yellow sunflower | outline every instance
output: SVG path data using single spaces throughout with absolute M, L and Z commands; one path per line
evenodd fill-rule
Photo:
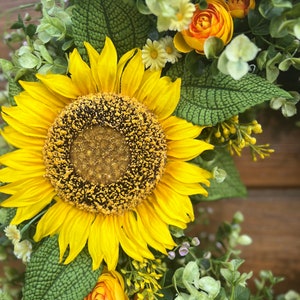
M 54 74 L 36 75 L 38 82 L 19 82 L 25 90 L 15 97 L 16 106 L 2 108 L 2 117 L 8 123 L 2 133 L 7 142 L 18 149 L 0 157 L 0 163 L 7 167 L 0 170 L 0 181 L 8 183 L 0 188 L 0 192 L 12 195 L 0 205 L 6 207 L 17 207 L 17 212 L 11 224 L 18 224 L 35 216 L 47 206 L 46 211 L 38 222 L 34 239 L 38 241 L 47 236 L 58 234 L 61 261 L 68 248 L 68 254 L 64 263 L 71 263 L 86 245 L 93 260 L 93 269 L 98 268 L 104 259 L 110 271 L 117 266 L 120 246 L 126 254 L 136 260 L 153 259 L 152 248 L 164 253 L 175 245 L 169 230 L 169 225 L 185 228 L 187 223 L 193 220 L 193 209 L 188 195 L 195 194 L 208 194 L 201 184 L 209 185 L 211 173 L 187 162 L 213 146 L 196 139 L 203 128 L 171 115 L 179 101 L 180 93 L 180 78 L 173 82 L 167 77 L 160 77 L 160 72 L 144 71 L 140 49 L 134 49 L 123 55 L 118 63 L 116 49 L 108 37 L 100 55 L 90 44 L 85 43 L 89 60 L 89 65 L 84 62 L 76 49 L 70 54 L 69 69 L 70 76 Z

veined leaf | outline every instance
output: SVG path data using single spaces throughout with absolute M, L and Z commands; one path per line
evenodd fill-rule
M 149 18 L 145 15 L 140 14 L 135 7 L 133 7 L 121 0 L 76 0 L 72 20 L 73 28 L 74 42 L 80 53 L 84 58 L 86 53 L 83 44 L 84 41 L 88 42 L 99 52 L 103 47 L 106 35 L 111 38 L 117 50 L 119 56 L 131 49 L 137 47 L 141 47 L 145 44 L 151 25 Z
M 63 300 L 78 299 L 82 299 L 92 290 L 96 283 L 98 278 L 102 272 L 101 268 L 93 272 L 91 259 L 86 250 L 83 250 L 74 261 L 67 265 L 59 263 L 59 249 L 57 237 L 55 236 L 45 240 L 34 253 L 27 268 L 25 276 L 25 283 L 23 299 L 26 300 L 49 300 L 58 299 Z
M 174 78 L 182 76 L 181 98 L 175 112 L 177 116 L 199 125 L 214 125 L 228 119 L 233 116 L 243 112 L 249 108 L 266 101 L 270 100 L 274 97 L 292 98 L 289 93 L 264 79 L 259 76 L 251 74 L 247 74 L 239 80 L 235 80 L 230 76 L 220 73 L 215 77 L 211 75 L 208 68 L 205 71 L 201 76 L 197 77 L 192 76 L 189 72 L 185 71 L 182 62 L 172 66 L 166 74 Z

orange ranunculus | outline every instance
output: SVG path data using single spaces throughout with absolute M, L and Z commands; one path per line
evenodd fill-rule
M 255 0 L 226 0 L 226 2 L 228 5 L 230 13 L 233 18 L 244 18 L 248 13 L 250 9 L 254 9 L 255 7 Z
M 182 31 L 177 33 L 174 38 L 174 42 L 175 46 L 179 51 L 184 52 L 189 52 L 195 49 L 199 53 L 204 54 L 204 44 L 207 38 L 214 36 L 219 38 L 223 41 L 225 45 L 231 40 L 233 32 L 233 21 L 231 16 L 227 5 L 224 1 L 220 0 L 208 0 L 207 3 L 208 5 L 206 9 L 200 9 L 198 5 L 195 5 L 196 9 L 194 12 L 191 23 L 188 29 Z
M 97 283 L 93 290 L 83 299 L 86 300 L 128 300 L 128 298 L 125 293 L 124 290 L 124 282 L 122 277 L 117 271 L 113 271 L 107 272 L 109 271 L 105 270 L 104 271 L 99 278 Z

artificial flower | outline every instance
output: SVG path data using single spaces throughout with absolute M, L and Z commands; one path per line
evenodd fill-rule
M 143 48 L 142 51 L 142 59 L 145 66 L 147 68 L 149 67 L 151 71 L 158 71 L 162 69 L 165 65 L 167 61 L 167 54 L 165 50 L 162 45 L 157 41 L 152 41 L 151 39 L 147 39 L 146 43 Z
M 125 293 L 124 290 L 124 282 L 122 276 L 116 271 L 112 271 L 108 272 L 106 269 L 101 275 L 98 280 L 97 283 L 93 289 L 84 299 L 85 300 L 127 300 L 128 298 Z
M 22 259 L 23 263 L 26 263 L 30 261 L 30 259 L 32 251 L 32 244 L 27 240 L 22 240 L 24 241 L 14 243 L 14 253 L 17 258 Z
M 174 40 L 175 47 L 180 51 L 186 53 L 195 50 L 202 55 L 204 52 L 204 43 L 208 38 L 213 36 L 221 39 L 225 45 L 231 40 L 233 33 L 233 21 L 227 6 L 226 4 L 220 0 L 208 0 L 207 3 L 208 5 L 206 9 L 201 9 L 197 3 L 195 6 L 196 9 L 193 15 L 191 23 L 189 26 L 189 28 L 180 32 L 176 33 Z
M 257 54 L 260 49 L 246 36 L 246 35 L 242 34 L 235 37 L 226 48 L 222 53 L 218 61 L 218 69 L 223 73 L 232 76 L 236 80 L 241 78 L 248 73 L 250 67 L 247 62 L 253 60 Z
M 18 224 L 35 216 L 42 210 L 47 209 L 38 222 L 34 239 L 38 241 L 45 237 L 57 234 L 60 252 L 60 260 L 67 264 L 74 260 L 86 244 L 93 261 L 93 269 L 97 269 L 104 259 L 109 270 L 115 269 L 119 258 L 119 245 L 129 257 L 138 261 L 155 258 L 148 246 L 167 255 L 167 249 L 172 249 L 175 243 L 169 231 L 169 225 L 185 228 L 187 223 L 193 220 L 193 207 L 188 196 L 194 194 L 208 195 L 202 184 L 209 185 L 211 173 L 187 161 L 196 157 L 204 151 L 212 149 L 212 145 L 197 139 L 203 128 L 172 115 L 178 103 L 180 95 L 180 78 L 173 82 L 167 77 L 160 77 L 160 72 L 145 71 L 140 49 L 134 49 L 126 53 L 117 61 L 117 51 L 108 37 L 100 55 L 89 43 L 85 43 L 90 65 L 85 63 L 76 49 L 70 54 L 69 63 L 70 76 L 57 74 L 37 75 L 38 82 L 20 81 L 24 91 L 15 97 L 16 106 L 2 108 L 2 117 L 8 124 L 2 132 L 5 139 L 17 149 L 0 157 L 0 163 L 7 167 L 0 169 L 0 180 L 8 184 L 0 187 L 0 192 L 12 195 L 0 204 L 5 207 L 17 207 L 17 212 L 11 223 Z M 62 260 L 67 249 L 69 254 Z
M 255 0 L 226 0 L 226 2 L 228 5 L 230 13 L 233 18 L 245 18 L 247 14 L 248 14 L 250 9 L 254 9 L 255 7 Z
M 5 227 L 4 232 L 8 239 L 12 241 L 13 244 L 20 241 L 21 237 L 21 233 L 20 232 L 17 228 L 16 225 L 7 225 L 9 226 Z
M 166 53 L 166 58 L 168 63 L 169 62 L 173 64 L 178 61 L 178 59 L 182 56 L 175 47 L 173 42 L 173 38 L 171 36 L 167 36 L 160 39 L 159 42 L 162 46 L 164 49 Z
M 164 31 L 168 30 L 181 31 L 188 28 L 195 9 L 194 5 L 188 0 L 176 0 L 178 1 L 170 0 L 146 0 L 147 6 L 152 13 L 157 16 L 157 27 L 158 31 Z

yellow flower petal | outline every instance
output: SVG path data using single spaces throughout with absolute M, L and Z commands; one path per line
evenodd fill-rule
M 167 225 L 160 219 L 154 211 L 152 206 L 148 202 L 144 202 L 138 206 L 136 210 L 137 212 L 137 218 L 138 226 L 143 233 L 145 241 L 152 247 L 157 250 L 165 254 L 166 254 L 166 249 L 170 249 L 174 247 L 175 243 L 172 238 Z
M 0 163 L 6 166 L 13 168 L 17 170 L 26 170 L 24 169 L 33 170 L 40 170 L 43 163 L 42 153 L 40 152 L 31 151 L 22 149 L 21 149 L 16 150 L 16 151 L 5 154 L 0 157 Z
M 115 91 L 115 87 L 117 70 L 117 53 L 115 48 L 111 40 L 107 37 L 106 36 L 105 45 L 100 54 L 98 58 L 97 65 L 98 75 L 99 81 L 101 85 L 101 91 L 104 92 L 113 92 Z
M 181 80 L 177 79 L 175 82 L 171 82 L 169 77 L 162 77 L 157 81 L 155 86 L 153 90 L 149 94 L 148 98 L 144 102 L 158 117 L 159 119 L 163 119 L 169 117 L 173 113 L 175 109 L 178 104 L 180 96 L 180 90 Z
M 11 126 L 10 128 L 13 128 L 20 133 L 26 136 L 32 137 L 31 138 L 31 139 L 35 138 L 40 139 L 40 138 L 43 139 L 46 137 L 47 132 L 47 128 L 37 127 L 31 126 L 33 127 L 28 127 L 27 123 L 20 122 L 20 120 L 18 119 L 12 118 L 11 116 L 4 114 L 2 114 L 2 117 L 5 122 Z M 7 132 L 7 129 L 3 130 L 5 131 L 6 130 Z
M 209 180 L 208 179 L 212 178 L 212 174 L 208 171 L 201 168 L 191 163 L 189 163 L 177 160 L 175 161 L 169 161 L 167 164 L 165 172 L 170 175 L 174 178 L 184 183 L 195 183 L 199 182 L 203 183 L 207 185 L 209 184 Z
M 185 160 L 185 161 L 190 160 L 196 157 L 204 151 L 213 149 L 212 145 L 207 143 L 200 140 L 190 139 L 184 139 L 180 140 L 170 141 L 168 143 L 168 156 L 171 157 L 180 159 Z
M 143 78 L 144 72 L 144 66 L 141 55 L 141 50 L 135 49 L 124 54 L 121 58 L 118 64 L 117 79 L 118 77 L 117 84 L 117 89 L 121 94 L 126 96 L 133 97 L 139 88 Z
M 79 210 L 73 207 L 69 211 L 67 215 L 65 215 L 65 220 L 62 224 L 60 230 L 59 238 L 60 250 L 60 261 L 62 258 L 68 245 L 69 245 L 69 250 L 68 255 L 64 261 L 64 264 L 68 264 L 75 259 L 84 247 L 87 241 L 89 234 L 89 230 L 92 223 L 95 218 L 93 214 Z
M 5 119 L 6 115 L 11 116 L 13 116 L 15 120 L 16 118 L 20 123 L 27 124 L 31 124 L 31 126 L 44 129 L 49 127 L 50 125 L 51 127 L 51 123 L 46 117 L 42 118 L 42 115 L 37 115 L 32 111 L 27 111 L 27 112 L 23 110 L 18 107 L 2 107 L 2 113 L 3 119 Z
M 192 195 L 201 194 L 207 196 L 208 194 L 206 190 L 200 184 L 196 183 L 181 183 L 183 182 L 177 180 L 171 176 L 167 174 L 165 174 L 162 179 L 161 182 L 166 185 L 173 189 L 178 193 L 184 195 Z
M 46 75 L 36 74 L 36 76 L 45 86 L 53 91 L 59 95 L 70 99 L 74 99 L 81 95 L 81 93 L 78 87 L 73 83 L 72 79 L 64 75 L 56 74 L 48 74 Z
M 69 73 L 70 71 L 72 81 L 75 86 L 79 88 L 81 95 L 86 95 L 91 93 L 95 93 L 97 91 L 96 84 L 93 79 L 90 67 L 83 61 L 77 50 L 78 49 L 74 49 L 70 56 Z
M 24 89 L 28 95 L 30 97 L 40 101 L 45 104 L 52 108 L 55 108 L 60 109 L 66 105 L 70 101 L 69 98 L 64 97 L 61 95 L 56 94 L 45 86 L 42 82 L 33 82 L 19 81 L 20 84 Z M 22 95 L 23 93 L 19 94 Z
M 183 119 L 181 119 L 175 116 L 170 116 L 170 117 L 162 121 L 161 123 L 164 129 L 166 134 L 166 138 L 170 140 L 180 140 L 188 138 L 195 138 L 199 136 L 202 131 L 205 127 L 206 126 L 197 126 L 190 123 Z
M 21 148 L 35 150 L 40 151 L 43 147 L 45 142 L 44 138 L 37 137 L 33 138 L 29 136 L 27 136 L 16 131 L 11 127 L 10 126 L 6 126 L 1 132 L 1 134 L 8 143 L 16 147 L 17 148 Z
M 173 40 L 174 44 L 174 45 L 178 51 L 185 53 L 191 52 L 194 49 L 188 45 L 180 32 L 177 32 L 175 35 Z
M 51 236 L 59 232 L 60 227 L 61 227 L 70 211 L 72 208 L 72 206 L 65 203 L 60 200 L 58 200 L 54 205 L 50 207 L 47 211 L 42 217 L 38 223 L 34 237 L 34 241 L 39 241 L 43 238 L 49 236 Z

